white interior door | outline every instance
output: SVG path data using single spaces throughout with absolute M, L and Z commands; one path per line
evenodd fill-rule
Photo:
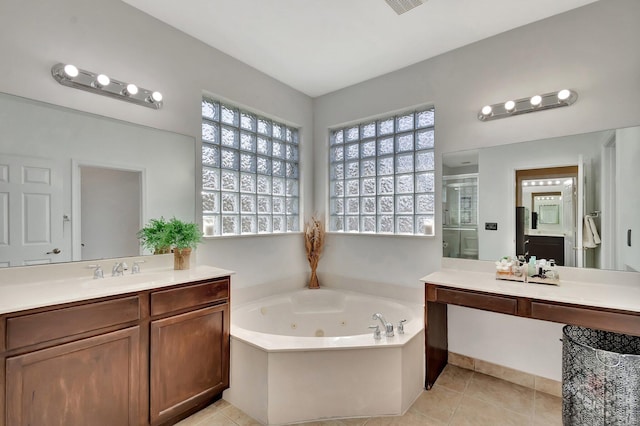
M 70 260 L 70 242 L 64 239 L 64 224 L 62 176 L 52 161 L 44 159 L 2 155 L 0 159 L 0 267 L 40 264 Z

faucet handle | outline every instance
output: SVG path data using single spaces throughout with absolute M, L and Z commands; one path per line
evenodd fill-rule
M 376 340 L 380 340 L 381 338 L 381 332 L 379 326 L 380 325 L 372 325 L 367 328 L 372 329 L 373 329 L 373 338 Z
M 141 272 L 140 267 L 140 263 L 145 263 L 145 261 L 143 260 L 133 261 L 132 271 L 131 274 L 136 274 Z
M 397 330 L 399 334 L 404 334 L 404 323 L 408 321 L 405 319 L 401 320 L 400 320 L 397 327 Z
M 90 265 L 87 265 L 87 267 L 93 269 L 95 268 L 93 278 L 95 279 L 104 278 L 103 270 L 99 264 L 94 264 Z

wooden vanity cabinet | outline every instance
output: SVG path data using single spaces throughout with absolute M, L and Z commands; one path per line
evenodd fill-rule
M 149 425 L 172 424 L 213 400 L 229 385 L 229 277 L 186 283 L 166 288 L 0 315 L 0 426 L 29 425 L 99 425 Z
M 6 388 L 7 394 L 6 425 L 90 425 L 101 426 L 136 424 L 138 420 L 139 398 L 139 326 L 136 326 L 17 356 L 6 358 Z
M 640 336 L 640 312 L 628 311 L 591 306 L 550 301 L 493 292 L 485 292 L 425 282 L 425 341 L 426 369 L 425 388 L 430 389 L 448 362 L 447 305 L 455 305 L 521 317 L 562 323 L 633 335 Z
M 172 289 L 151 294 L 151 312 L 156 314 L 150 325 L 150 416 L 152 424 L 159 424 L 210 400 L 229 386 L 229 344 L 230 318 L 228 298 L 229 290 L 227 281 L 217 281 L 184 288 Z

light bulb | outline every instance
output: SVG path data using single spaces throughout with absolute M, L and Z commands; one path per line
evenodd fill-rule
M 548 185 L 552 185 L 554 183 L 552 181 L 548 181 L 547 183 Z
M 131 95 L 136 95 L 138 92 L 138 87 L 134 84 L 128 84 L 126 87 L 126 94 Z
M 532 106 L 538 106 L 540 105 L 542 101 L 542 97 L 539 95 L 533 95 L 535 96 L 531 97 L 530 102 Z
M 504 106 L 507 111 L 510 111 L 514 110 L 515 106 L 515 102 L 510 100 L 510 101 L 505 102 Z
M 528 182 L 523 182 L 523 186 L 528 186 Z
M 154 102 L 161 102 L 163 98 L 163 96 L 160 92 L 156 91 L 154 91 L 151 96 Z
M 488 105 L 487 105 L 483 107 L 481 111 L 483 115 L 487 116 L 491 114 L 492 110 L 492 107 Z
M 555 183 L 557 185 L 558 185 L 562 182 L 560 180 L 556 180 Z
M 79 72 L 78 68 L 71 64 L 68 64 L 64 66 L 64 72 L 66 75 L 67 76 L 73 78 L 78 76 Z
M 564 89 L 559 91 L 557 96 L 559 100 L 563 101 L 569 98 L 571 94 L 571 93 L 568 89 Z
M 534 186 L 536 185 L 536 182 L 531 182 L 531 185 Z
M 96 79 L 97 83 L 102 87 L 107 86 L 110 84 L 110 79 L 107 75 L 103 74 L 99 74 Z

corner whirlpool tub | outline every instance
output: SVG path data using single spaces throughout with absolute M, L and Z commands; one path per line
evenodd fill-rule
M 424 337 L 423 306 L 349 291 L 326 289 L 303 289 L 258 300 L 233 308 L 231 315 L 231 369 L 230 386 L 223 398 L 263 424 L 283 424 L 306 421 L 337 418 L 402 415 L 422 392 L 424 373 Z M 381 313 L 396 328 L 395 337 L 386 337 L 382 328 L 382 338 L 375 341 L 370 325 L 381 325 L 371 317 L 376 312 Z M 397 333 L 397 323 L 405 319 L 404 334 Z

